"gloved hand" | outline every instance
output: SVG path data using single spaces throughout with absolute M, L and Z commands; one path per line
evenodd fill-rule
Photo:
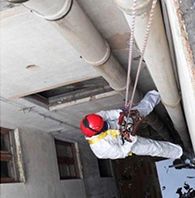
M 131 133 L 127 131 L 123 131 L 125 132 L 121 132 L 123 133 L 121 134 L 123 139 L 125 139 L 127 141 L 132 142 L 131 137 Z
M 191 164 L 195 166 L 195 154 L 184 151 L 182 157 L 181 155 L 181 159 L 185 162 L 185 161 L 189 161 Z

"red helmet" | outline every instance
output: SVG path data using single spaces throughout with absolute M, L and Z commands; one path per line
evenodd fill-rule
M 80 128 L 82 132 L 85 136 L 90 137 L 99 133 L 107 130 L 107 124 L 100 115 L 94 114 L 89 114 L 87 115 L 81 120 L 80 124 Z

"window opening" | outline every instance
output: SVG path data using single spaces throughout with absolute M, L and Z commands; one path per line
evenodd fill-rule
M 112 165 L 111 160 L 105 159 L 98 159 L 98 165 L 99 169 L 100 177 L 113 177 Z
M 77 154 L 76 147 L 74 143 L 71 143 L 55 139 L 56 152 L 57 156 L 57 160 L 59 172 L 60 179 L 68 179 L 81 178 L 81 175 L 79 170 L 79 166 Z
M 22 172 L 21 168 L 19 172 L 19 167 L 21 164 L 21 159 L 19 159 L 17 154 L 18 154 L 16 147 L 16 143 L 14 134 L 14 130 L 9 129 L 0 127 L 0 171 L 0 183 L 8 183 L 24 181 L 22 179 L 23 170 Z

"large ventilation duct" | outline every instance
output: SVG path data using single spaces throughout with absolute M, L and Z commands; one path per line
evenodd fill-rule
M 175 79 L 170 56 L 169 49 L 165 33 L 159 2 L 158 1 L 155 10 L 151 29 L 149 38 L 144 57 L 148 69 L 158 90 L 160 93 L 162 101 L 173 123 L 175 128 L 178 132 L 185 146 L 188 150 L 191 146 L 190 139 L 188 135 L 186 126 L 181 106 L 181 98 L 179 94 Z M 136 18 L 135 31 L 135 41 L 141 50 L 144 42 L 144 34 L 147 24 L 149 16 L 149 11 L 151 7 L 152 0 L 137 0 Z M 133 0 L 126 1 L 120 0 L 115 0 L 116 2 L 122 10 L 126 18 L 129 25 L 131 26 L 132 22 L 132 16 Z
M 47 20 L 52 21 L 53 23 L 71 44 L 81 55 L 86 62 L 94 66 L 98 71 L 107 81 L 113 89 L 120 92 L 124 90 L 126 85 L 126 72 L 112 54 L 109 46 L 107 42 L 102 38 L 100 34 L 93 25 L 75 0 L 56 0 L 55 3 L 51 0 L 39 1 L 41 0 L 30 0 L 23 5 L 29 8 L 32 12 L 41 17 Z M 157 131 L 163 132 L 168 137 L 168 131 L 165 126 L 161 123 L 159 119 L 152 119 L 152 121 L 148 120 L 148 124 Z M 137 91 L 134 99 L 136 100 L 140 99 Z M 130 92 L 132 91 L 132 87 L 130 87 Z M 158 116 L 154 114 L 155 117 Z

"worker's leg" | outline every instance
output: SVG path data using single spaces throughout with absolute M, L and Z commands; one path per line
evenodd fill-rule
M 137 155 L 145 155 L 162 157 L 166 158 L 170 158 L 174 159 L 179 158 L 182 156 L 183 152 L 182 148 L 178 145 L 165 141 L 159 141 L 150 139 L 137 136 L 137 140 L 133 145 L 131 148 L 131 152 L 132 152 Z
M 148 115 L 160 101 L 160 95 L 157 91 L 153 90 L 151 91 L 149 91 L 140 102 L 139 104 L 132 108 L 133 109 L 137 109 L 139 111 L 140 115 L 144 117 Z

